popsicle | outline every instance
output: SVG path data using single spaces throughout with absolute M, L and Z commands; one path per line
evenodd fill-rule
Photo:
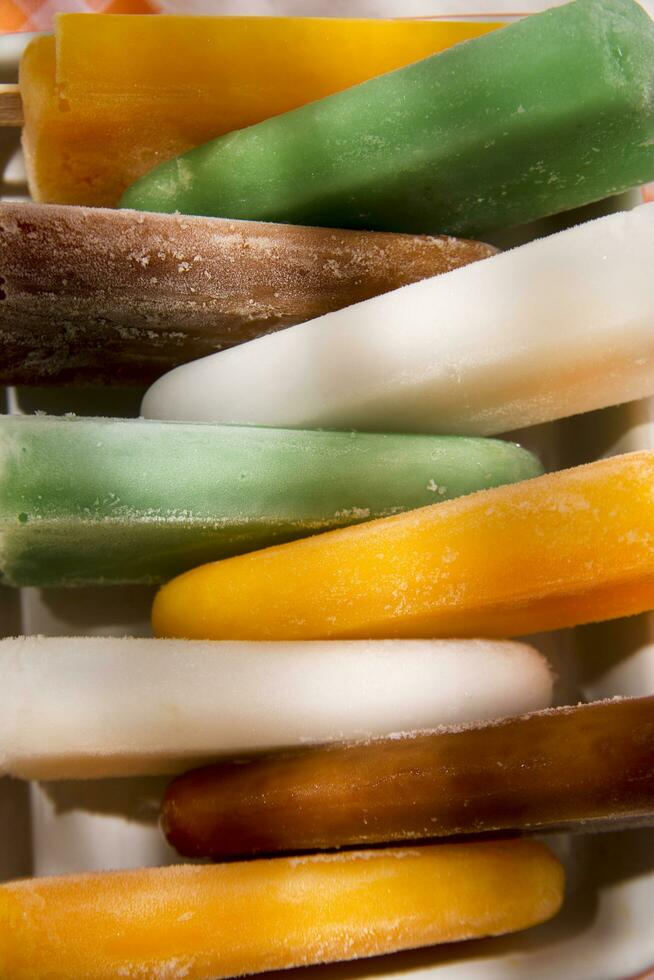
M 254 759 L 216 764 L 181 776 L 170 785 L 163 803 L 162 825 L 170 842 L 185 856 L 223 858 L 267 852 L 313 849 L 509 830 L 584 829 L 654 819 L 654 697 L 610 701 L 547 710 L 486 725 L 445 732 L 417 732 L 407 736 L 304 749 Z
M 552 676 L 546 660 L 532 647 L 508 641 L 334 641 L 299 643 L 224 643 L 101 637 L 20 637 L 0 641 L 0 772 L 27 779 L 63 779 L 177 773 L 223 755 L 381 735 L 423 728 L 494 719 L 548 706 L 552 696 Z
M 0 970 L 13 980 L 31 980 L 47 976 L 49 980 L 184 977 L 188 980 L 212 980 L 297 966 L 374 956 L 393 951 L 516 931 L 550 919 L 561 907 L 564 883 L 562 866 L 541 843 L 515 840 L 269 860 L 212 867 L 184 866 L 26 880 L 0 886 Z
M 649 257 L 654 247 L 654 203 L 630 211 L 609 215 L 436 278 L 432 278 L 178 368 L 157 381 L 144 397 L 143 412 L 146 416 L 276 425 L 484 434 L 493 434 L 646 396 L 654 391 L 654 285 L 649 270 Z
M 354 527 L 339 530 L 193 569 L 168 583 L 155 596 L 152 625 L 158 636 L 215 639 L 282 639 L 464 636 L 514 636 L 629 615 L 654 608 L 654 453 L 644 452 L 616 457 Z
M 84 15 L 62 14 L 56 20 L 56 37 L 39 37 L 28 46 L 20 67 L 20 85 L 25 116 L 24 140 L 32 197 L 43 202 L 114 206 L 124 188 L 156 164 L 226 132 L 246 126 L 432 54 L 462 40 L 487 33 L 498 24 L 442 21 L 319 18 L 170 16 L 105 16 L 88 19 Z
M 176 365 L 404 285 L 492 255 L 492 246 L 450 238 L 343 231 L 170 215 L 137 214 L 105 209 L 2 202 L 0 206 L 0 276 L 3 301 L 0 305 L 0 384 L 146 384 Z
M 9 585 L 70 586 L 109 583 L 159 582 L 200 563 L 320 531 L 394 513 L 508 481 L 528 478 L 543 472 L 537 458 L 519 446 L 498 440 L 283 430 L 129 420 L 34 416 L 0 416 L 0 578 Z
M 133 184 L 120 199 L 121 206 L 140 209 L 384 230 L 446 233 L 476 237 L 489 230 L 505 228 L 594 201 L 654 178 L 654 24 L 635 0 L 574 0 L 351 88 L 234 133 L 229 133 L 161 164 Z

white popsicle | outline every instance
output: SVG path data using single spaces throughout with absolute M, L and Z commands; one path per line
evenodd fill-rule
M 654 281 L 650 269 L 654 240 L 654 203 L 592 221 L 441 276 L 428 279 L 180 367 L 163 376 L 146 392 L 142 414 L 152 418 L 250 423 L 271 425 L 490 435 L 646 396 L 654 392 Z
M 22 637 L 0 641 L 0 771 L 23 778 L 63 779 L 176 772 L 225 754 L 463 724 L 520 714 L 550 705 L 553 681 L 547 661 L 535 649 L 517 642 L 470 640 L 259 642 L 212 642 L 96 637 Z

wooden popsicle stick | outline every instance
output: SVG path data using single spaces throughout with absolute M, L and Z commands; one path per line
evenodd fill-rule
M 22 103 L 20 92 L 19 84 L 0 84 L 0 127 L 21 127 L 24 121 Z

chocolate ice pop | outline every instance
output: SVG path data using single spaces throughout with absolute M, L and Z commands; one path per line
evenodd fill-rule
M 184 856 L 217 858 L 433 838 L 510 830 L 585 829 L 587 825 L 654 821 L 654 697 L 615 700 L 541 711 L 504 721 L 455 730 L 410 733 L 402 736 L 321 747 L 308 747 L 243 761 L 219 763 L 190 772 L 172 782 L 163 801 L 162 824 L 168 840 Z
M 0 384 L 147 384 L 174 366 L 343 307 L 494 254 L 492 246 L 452 238 L 342 231 L 238 221 L 3 201 L 0 212 Z

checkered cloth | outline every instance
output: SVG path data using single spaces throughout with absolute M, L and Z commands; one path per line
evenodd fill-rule
M 14 32 L 52 30 L 54 15 L 59 12 L 106 13 L 146 13 L 314 16 L 360 17 L 479 17 L 497 19 L 518 14 L 532 13 L 566 2 L 566 0 L 0 0 L 0 34 Z M 654 17 L 654 0 L 640 0 L 641 5 Z
M 155 0 L 0 0 L 0 32 L 7 32 L 49 30 L 53 25 L 53 15 L 59 12 L 154 13 L 161 11 L 161 5 Z
M 536 12 L 567 0 L 0 0 L 0 33 L 47 30 L 52 30 L 54 15 L 59 12 L 112 13 L 149 13 L 256 15 L 363 17 L 479 17 L 501 19 L 506 16 Z M 643 6 L 654 15 L 654 0 L 639 0 Z
M 0 0 L 0 34 L 12 32 L 52 30 L 55 13 L 62 12 L 104 13 L 133 13 L 220 14 L 312 16 L 425 16 L 457 14 L 469 14 L 469 0 L 415 0 L 407 5 L 407 0 L 313 0 Z M 535 6 L 541 7 L 565 0 L 525 0 L 525 9 Z M 484 8 L 490 3 L 489 11 L 497 0 L 476 0 L 473 6 L 483 14 Z M 511 7 L 517 0 L 504 0 Z

